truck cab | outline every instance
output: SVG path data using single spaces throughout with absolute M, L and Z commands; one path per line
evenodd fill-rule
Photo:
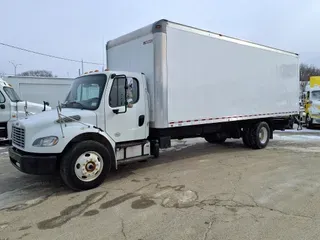
M 12 87 L 12 86 L 5 81 L 0 78 L 0 138 L 4 138 L 10 140 L 11 138 L 11 133 L 12 123 L 18 119 L 24 118 L 27 114 L 32 115 L 40 112 L 44 109 L 43 105 L 25 101 L 21 100 L 19 96 L 16 92 Z M 46 109 L 52 109 L 46 106 Z
M 10 159 L 13 165 L 23 172 L 33 174 L 51 174 L 59 168 L 62 177 L 67 185 L 73 189 L 88 189 L 100 184 L 109 170 L 116 167 L 122 163 L 139 160 L 143 160 L 151 155 L 150 143 L 147 139 L 149 134 L 149 102 L 145 76 L 141 73 L 125 72 L 115 72 L 105 71 L 86 74 L 75 79 L 65 100 L 57 109 L 40 113 L 18 121 L 13 126 L 13 146 L 10 150 Z
M 320 124 L 320 76 L 312 76 L 307 84 L 303 93 L 303 104 L 305 112 L 305 123 L 307 128 L 312 128 L 312 127 Z

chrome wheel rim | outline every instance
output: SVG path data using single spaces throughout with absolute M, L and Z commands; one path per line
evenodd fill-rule
M 99 177 L 103 169 L 103 160 L 100 154 L 94 151 L 87 151 L 79 156 L 79 157 L 75 163 L 74 169 L 75 173 L 79 180 L 86 182 L 89 182 L 94 180 Z
M 259 139 L 261 144 L 265 144 L 267 142 L 268 138 L 268 132 L 266 128 L 264 127 L 262 127 L 259 132 Z

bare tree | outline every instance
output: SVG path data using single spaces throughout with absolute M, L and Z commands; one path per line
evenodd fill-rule
M 320 68 L 314 67 L 316 66 L 304 64 L 302 63 L 300 66 L 300 87 L 301 91 L 303 91 L 308 82 L 310 78 L 310 76 L 320 76 Z
M 320 76 L 320 68 L 318 68 L 312 65 L 302 64 L 300 66 L 300 81 L 304 82 L 305 81 L 309 81 L 310 76 Z
M 20 76 L 29 76 L 46 77 L 57 77 L 57 75 L 53 75 L 51 71 L 43 70 L 31 70 L 23 72 L 17 75 Z

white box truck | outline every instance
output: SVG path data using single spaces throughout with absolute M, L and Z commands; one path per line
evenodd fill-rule
M 39 113 L 46 110 L 51 110 L 51 108 L 43 104 L 39 104 L 32 102 L 21 100 L 20 96 L 16 92 L 14 88 L 8 83 L 1 78 L 0 79 L 0 141 L 7 140 L 11 141 L 11 133 L 12 123 L 17 120 L 26 117 L 26 115 L 31 115 Z
M 108 42 L 106 46 L 108 70 L 101 72 L 95 71 L 75 79 L 65 102 L 55 111 L 44 112 L 16 122 L 13 129 L 14 140 L 9 152 L 11 163 L 22 172 L 33 174 L 51 174 L 59 169 L 62 178 L 69 187 L 75 190 L 85 190 L 99 186 L 104 180 L 111 168 L 116 168 L 121 164 L 159 156 L 159 148 L 170 148 L 171 139 L 202 137 L 210 143 L 222 143 L 229 138 L 242 138 L 245 145 L 253 149 L 264 149 L 273 135 L 273 131 L 279 129 L 284 130 L 290 116 L 299 115 L 299 58 L 297 54 L 213 33 L 164 20 L 160 20 L 143 28 Z
M 74 78 L 69 78 L 47 77 L 25 76 L 8 76 L 3 79 L 10 84 L 16 91 L 22 99 L 41 104 L 45 101 L 48 102 L 51 107 L 56 108 L 59 101 L 62 102 L 64 101 L 69 91 Z

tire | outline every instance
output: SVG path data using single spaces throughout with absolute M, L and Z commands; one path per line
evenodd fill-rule
M 307 115 L 305 120 L 306 128 L 308 129 L 312 129 L 313 128 L 313 124 L 312 123 L 313 119 L 308 116 L 310 115 Z
M 243 135 L 242 137 L 243 143 L 246 147 L 251 148 L 252 148 L 252 145 L 250 141 L 250 132 L 251 128 L 245 128 L 243 131 Z
M 204 137 L 207 142 L 213 144 L 221 144 L 225 142 L 227 138 L 227 137 L 224 136 L 219 134 L 215 134 L 213 135 L 208 135 Z
M 160 149 L 159 144 L 157 141 L 155 144 L 154 142 L 152 149 L 152 153 L 154 157 L 155 158 L 159 158 L 160 153 Z
M 76 191 L 87 190 L 98 187 L 105 179 L 111 168 L 111 155 L 107 148 L 103 145 L 95 141 L 88 140 L 81 142 L 77 143 L 62 157 L 60 167 L 60 173 L 61 177 L 66 185 L 72 189 Z M 76 169 L 80 169 L 77 172 Z
M 254 149 L 261 149 L 265 148 L 268 144 L 270 139 L 270 128 L 267 122 L 259 122 L 252 126 L 251 130 L 249 132 L 249 140 L 251 144 L 251 148 Z

